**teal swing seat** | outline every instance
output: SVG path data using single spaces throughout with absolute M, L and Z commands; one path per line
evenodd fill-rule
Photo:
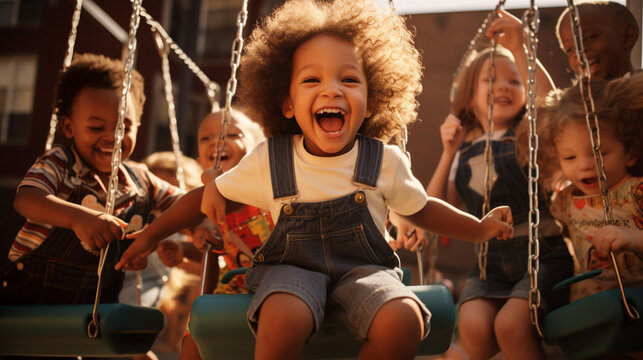
M 249 328 L 245 314 L 253 294 L 222 294 L 220 295 L 202 295 L 193 302 L 189 324 L 190 332 L 198 347 L 201 355 L 205 359 L 253 359 L 255 339 Z M 418 354 L 427 355 L 444 353 L 450 347 L 455 321 L 455 309 L 453 299 L 447 287 L 440 285 L 409 286 L 432 313 L 429 336 L 422 341 Z M 326 321 L 322 326 L 319 333 L 304 347 L 304 358 L 311 359 L 356 358 L 362 345 L 341 323 L 334 321 Z M 228 281 L 225 276 L 222 282 Z M 405 273 L 410 275 L 410 271 Z
M 150 349 L 155 339 L 163 327 L 164 321 L 162 313 L 157 309 L 117 303 L 101 304 L 98 308 L 98 335 L 95 339 L 88 336 L 88 326 L 92 318 L 93 304 L 67 305 L 0 305 L 0 354 L 14 356 L 127 356 L 144 354 Z
M 640 317 L 636 320 L 631 320 L 625 311 L 619 288 L 600 292 L 571 303 L 552 311 L 544 317 L 543 325 L 547 341 L 557 344 L 569 359 L 585 359 L 611 353 L 623 353 L 643 351 L 643 321 Z M 643 308 L 643 287 L 625 288 L 626 297 L 630 306 L 637 310 L 639 314 Z M 572 283 L 597 275 L 600 270 L 573 277 L 556 285 L 558 287 L 567 286 Z

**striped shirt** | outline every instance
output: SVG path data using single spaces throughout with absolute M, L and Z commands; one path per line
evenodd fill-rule
M 97 174 L 84 163 L 74 148 L 67 148 L 57 145 L 50 150 L 41 155 L 27 172 L 18 188 L 25 186 L 38 188 L 63 200 L 67 200 L 75 188 L 80 186 L 87 190 L 104 204 L 106 200 L 107 195 Z M 148 222 L 159 215 L 184 194 L 184 191 L 157 177 L 143 165 L 128 163 L 130 169 L 135 173 L 139 183 L 133 179 L 125 167 L 121 163 L 118 174 L 118 188 L 116 193 L 113 216 L 126 213 L 134 205 L 136 197 L 142 194 L 148 194 L 151 205 L 151 216 L 143 221 Z M 53 226 L 48 224 L 37 222 L 27 219 L 15 238 L 8 255 L 9 260 L 14 261 L 23 255 L 32 251 L 42 244 L 52 230 Z

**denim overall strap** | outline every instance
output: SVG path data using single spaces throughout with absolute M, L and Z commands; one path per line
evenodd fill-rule
M 376 188 L 376 185 L 381 169 L 383 153 L 383 143 L 376 139 L 366 136 L 358 135 L 359 143 L 359 148 L 358 155 L 354 177 L 353 179 L 354 183 L 360 184 L 372 189 Z
M 292 135 L 282 135 L 268 138 L 269 159 L 273 194 L 274 199 L 293 197 L 298 193 L 295 180 L 292 140 Z

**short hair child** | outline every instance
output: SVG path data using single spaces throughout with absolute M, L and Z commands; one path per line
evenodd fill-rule
M 643 230 L 643 137 L 643 73 L 639 72 L 629 77 L 618 78 L 610 81 L 597 79 L 592 81 L 591 88 L 600 130 L 601 143 L 610 197 L 615 223 L 605 225 L 595 162 L 585 116 L 583 101 L 578 85 L 551 94 L 540 112 L 541 126 L 539 163 L 543 179 L 549 184 L 564 179 L 570 182 L 555 192 L 551 207 L 552 214 L 566 226 L 573 245 L 580 273 L 602 268 L 603 274 L 572 285 L 570 299 L 574 301 L 600 291 L 617 287 L 614 272 L 607 251 L 614 250 L 624 286 L 643 286 Z
M 116 302 L 123 280 L 123 272 L 115 272 L 109 264 L 118 258 L 128 243 L 121 240 L 126 231 L 137 229 L 171 205 L 183 192 L 153 175 L 143 166 L 129 165 L 124 161 L 119 168 L 119 182 L 113 215 L 105 214 L 103 209 L 111 170 L 111 157 L 114 144 L 114 130 L 118 121 L 120 90 L 124 72 L 122 62 L 99 55 L 86 54 L 75 56 L 71 65 L 61 74 L 57 89 L 62 132 L 72 142 L 71 146 L 57 145 L 39 157 L 27 173 L 18 188 L 14 208 L 27 219 L 13 243 L 8 256 L 10 261 L 0 273 L 7 286 L 0 288 L 0 301 L 4 303 L 93 303 L 97 281 L 96 271 L 98 263 L 97 250 L 113 242 L 108 255 L 103 277 L 101 302 Z M 132 88 L 129 93 L 122 152 L 123 159 L 127 159 L 134 149 L 144 101 L 143 80 L 138 72 L 132 71 Z
M 255 353 L 258 358 L 301 358 L 304 344 L 319 328 L 326 315 L 324 309 L 337 307 L 336 313 L 357 337 L 365 341 L 359 356 L 366 358 L 412 359 L 428 329 L 429 311 L 413 292 L 402 284 L 398 259 L 384 238 L 384 223 L 389 207 L 422 228 L 473 241 L 481 241 L 496 235 L 505 238 L 511 235 L 509 208 L 497 208 L 481 221 L 437 199 L 428 198 L 421 183 L 411 174 L 406 156 L 396 147 L 382 144 L 407 124 L 416 120 L 417 96 L 420 90 L 421 64 L 410 33 L 401 17 L 366 0 L 341 0 L 330 2 L 307 0 L 288 0 L 252 32 L 241 64 L 239 97 L 243 105 L 252 110 L 250 117 L 260 123 L 269 139 L 259 145 L 234 168 L 206 184 L 201 201 L 201 210 L 218 223 L 225 221 L 225 213 L 245 203 L 268 210 L 278 220 L 270 237 L 255 255 L 252 269 L 246 274 L 246 285 L 254 294 L 247 315 L 257 337 Z M 125 265 L 136 255 L 131 252 L 125 253 L 117 266 Z M 133 244 L 143 254 L 154 244 Z M 297 249 L 284 252 L 287 237 Z M 169 211 L 187 218 L 178 205 Z M 194 200 L 194 195 L 189 194 L 182 199 Z M 307 246 L 320 246 L 319 253 Z
M 593 0 L 576 3 L 580 20 L 580 25 L 583 37 L 583 47 L 590 63 L 591 74 L 592 78 L 612 79 L 635 71 L 631 62 L 631 52 L 640 34 L 639 26 L 633 14 L 625 5 L 612 1 L 599 1 Z M 575 73 L 579 73 L 579 62 L 576 55 L 575 46 L 571 26 L 569 8 L 566 8 L 561 14 L 556 25 L 556 34 L 561 48 L 568 57 L 570 67 Z

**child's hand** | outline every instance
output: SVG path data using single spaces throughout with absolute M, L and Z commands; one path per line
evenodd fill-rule
M 215 237 L 213 226 L 210 221 L 206 221 L 194 229 L 193 236 L 193 242 L 195 247 L 203 253 L 206 249 L 206 243 L 212 244 L 214 248 L 220 249 L 223 245 L 222 243 L 222 239 Z
M 485 241 L 495 237 L 501 240 L 506 240 L 513 237 L 513 222 L 511 210 L 508 206 L 500 206 L 493 209 L 484 216 L 481 221 L 481 225 L 483 226 L 483 230 L 478 238 L 478 241 Z
M 156 243 L 150 238 L 146 237 L 146 229 L 137 232 L 131 233 L 126 236 L 129 239 L 135 239 L 132 243 L 125 251 L 115 266 L 116 271 L 122 268 L 129 270 L 135 270 L 135 268 L 149 253 L 155 249 Z
M 512 52 L 519 51 L 523 51 L 523 24 L 520 20 L 508 12 L 500 8 L 498 12 L 499 17 L 494 20 L 487 29 L 486 36 L 490 39 L 497 35 L 497 39 L 498 43 Z
M 440 127 L 440 132 L 443 148 L 445 153 L 455 154 L 461 145 L 464 138 L 464 131 L 459 118 L 452 114 L 449 114 L 445 119 L 443 123 Z
M 128 224 L 115 216 L 88 209 L 77 220 L 73 222 L 71 228 L 79 239 L 85 244 L 87 248 L 94 250 L 104 248 L 107 244 L 117 240 L 123 239 L 124 235 L 124 229 Z
M 639 241 L 636 239 L 643 239 L 643 231 L 638 229 L 632 229 L 608 225 L 599 229 L 591 239 L 591 241 L 598 252 L 603 255 L 608 255 L 610 250 L 616 253 L 624 251 L 633 251 L 642 254 L 641 248 L 643 248 L 643 241 Z
M 145 269 L 147 265 L 147 257 L 141 257 L 143 258 L 138 258 L 133 260 L 128 268 L 128 270 L 136 271 Z
M 184 254 L 180 244 L 170 239 L 165 239 L 160 242 L 156 250 L 162 263 L 168 267 L 174 267 L 180 265 L 183 261 Z
M 201 180 L 204 185 L 206 185 L 217 177 L 222 174 L 222 173 L 221 169 L 215 168 L 211 168 L 204 170 L 202 174 L 201 175 Z
M 397 235 L 394 241 L 390 242 L 391 247 L 396 251 L 401 248 L 405 248 L 411 251 L 417 251 L 420 244 L 425 248 L 428 244 L 428 239 L 426 239 L 424 231 L 416 228 L 403 218 L 391 211 L 389 214 L 389 219 L 393 225 L 395 225 L 397 229 Z
M 225 199 L 219 192 L 215 181 L 211 180 L 205 186 L 201 203 L 201 212 L 205 214 L 214 224 L 225 224 L 225 212 L 226 204 Z

